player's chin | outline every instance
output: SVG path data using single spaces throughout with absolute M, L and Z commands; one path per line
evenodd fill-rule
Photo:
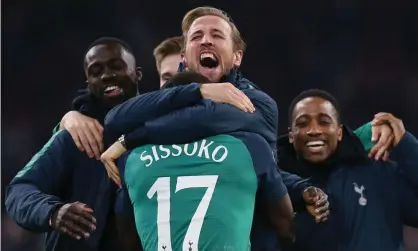
M 109 106 L 113 107 L 118 105 L 126 101 L 127 99 L 124 94 L 118 94 L 120 95 L 108 97 L 106 96 L 103 97 L 103 101 Z
M 326 153 L 322 153 L 314 154 L 308 152 L 306 153 L 305 153 L 303 157 L 307 162 L 317 164 L 321 163 L 327 160 L 328 156 Z

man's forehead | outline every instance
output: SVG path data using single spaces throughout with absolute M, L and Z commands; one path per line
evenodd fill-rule
M 168 55 L 161 60 L 160 65 L 160 70 L 163 74 L 164 71 L 169 71 L 174 68 L 175 70 L 176 71 L 177 71 L 179 63 L 181 62 L 181 54 L 179 53 L 174 53 L 176 54 L 172 54 Z
M 301 100 L 295 105 L 294 112 L 293 112 L 295 117 L 297 117 L 308 114 L 312 115 L 317 114 L 328 114 L 329 116 L 333 116 L 336 112 L 334 107 L 331 102 L 322 98 L 318 97 L 309 97 Z
M 115 44 L 100 44 L 102 45 L 97 45 L 93 47 L 87 52 L 86 57 L 86 62 L 88 62 L 100 59 L 113 58 L 118 58 L 123 57 L 126 52 L 125 51 L 122 46 Z
M 211 30 L 218 30 L 225 33 L 232 32 L 231 27 L 227 21 L 222 18 L 218 16 L 212 15 L 208 15 L 197 18 L 190 27 L 189 31 L 189 35 L 198 31 Z

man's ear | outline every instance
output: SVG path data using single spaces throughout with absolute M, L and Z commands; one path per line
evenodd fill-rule
M 138 82 L 142 80 L 142 76 L 143 76 L 142 72 L 142 68 L 141 67 L 137 67 L 135 71 L 136 75 L 136 81 Z
M 233 62 L 235 67 L 238 68 L 241 64 L 243 56 L 243 52 L 242 50 L 238 50 L 234 52 L 234 62 Z
M 181 59 L 185 69 L 186 67 L 187 69 L 187 63 L 184 52 L 182 52 L 181 55 Z
M 289 143 L 291 143 L 291 145 L 294 141 L 294 137 L 290 127 L 288 127 L 288 133 Z
M 342 124 L 340 125 L 339 126 L 337 133 L 338 141 L 341 141 L 343 137 L 343 125 Z

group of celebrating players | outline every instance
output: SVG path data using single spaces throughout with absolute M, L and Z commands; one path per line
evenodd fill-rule
M 405 130 L 402 121 L 388 113 L 379 113 L 368 123 L 354 131 L 344 125 L 338 102 L 333 96 L 323 90 L 313 89 L 305 91 L 296 96 L 289 108 L 289 133 L 278 138 L 278 110 L 276 102 L 239 71 L 246 45 L 231 18 L 224 11 L 211 7 L 200 7 L 187 12 L 182 21 L 182 37 L 168 38 L 154 50 L 162 90 L 138 95 L 137 87 L 143 75 L 136 63 L 132 48 L 122 40 L 106 37 L 94 41 L 87 49 L 83 64 L 87 80 L 87 91 L 73 100 L 73 109 L 64 116 L 48 142 L 13 179 L 6 192 L 6 210 L 18 225 L 30 231 L 46 233 L 45 251 L 77 250 L 82 251 L 130 250 L 169 251 L 247 251 L 306 250 L 389 251 L 402 250 L 402 225 L 418 226 L 418 140 Z

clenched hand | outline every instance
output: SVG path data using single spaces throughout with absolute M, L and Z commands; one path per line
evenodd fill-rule
M 306 204 L 306 208 L 311 215 L 315 218 L 316 222 L 323 222 L 327 220 L 329 215 L 329 208 L 328 195 L 325 194 L 321 189 L 314 187 L 308 187 L 303 193 L 303 198 Z

